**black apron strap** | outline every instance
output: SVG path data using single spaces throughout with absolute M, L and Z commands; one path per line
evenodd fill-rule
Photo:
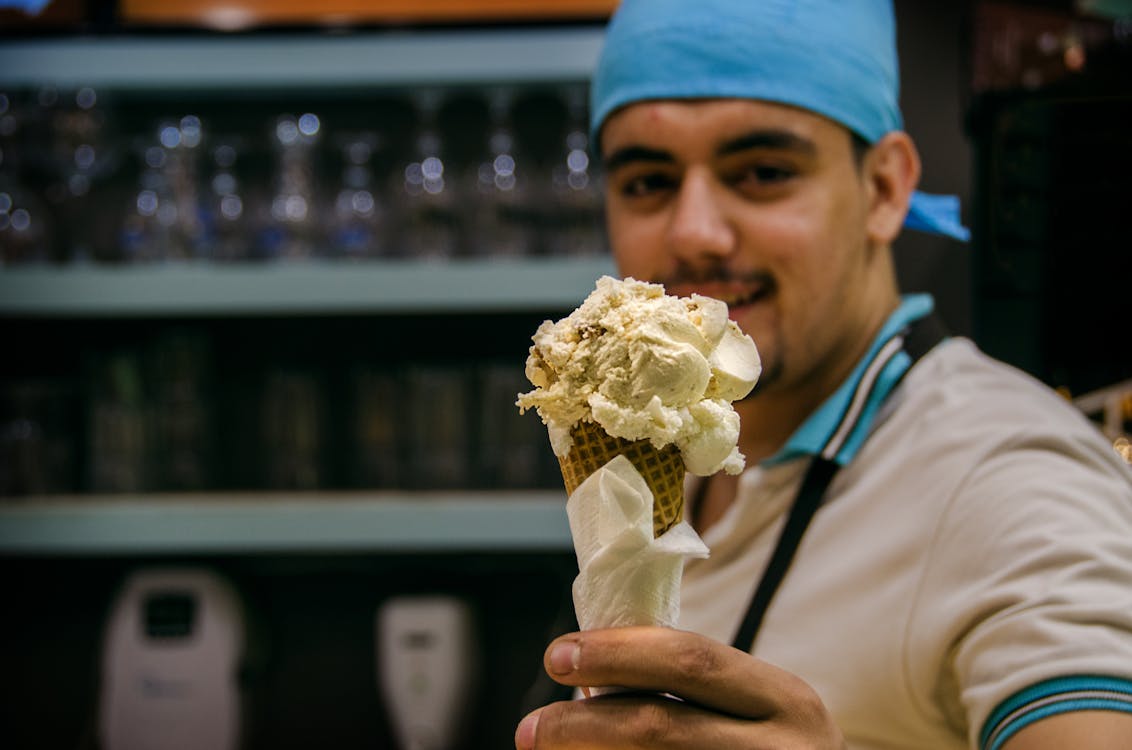
M 749 605 L 732 645 L 742 650 L 749 652 L 772 598 L 777 591 L 793 559 L 805 531 L 822 500 L 824 494 L 838 468 L 835 462 L 816 456 L 807 471 L 798 494 L 792 506 L 775 549 Z
M 934 312 L 927 316 L 912 323 L 905 332 L 903 349 L 910 357 L 913 365 L 939 343 L 948 337 L 950 333 L 941 318 Z
M 832 455 L 818 455 L 813 458 L 790 510 L 775 548 L 732 642 L 733 646 L 746 652 L 750 652 L 764 617 L 794 558 L 803 536 L 818 508 L 839 467 Z M 925 354 L 948 335 L 942 322 L 934 313 L 913 323 L 900 334 L 902 341 L 894 341 L 893 352 L 904 350 L 912 360 L 909 370 Z M 877 367 L 870 367 L 863 376 L 853 400 L 866 399 L 887 359 Z M 839 427 L 833 434 L 848 434 Z M 843 419 L 856 419 L 852 414 L 846 414 Z

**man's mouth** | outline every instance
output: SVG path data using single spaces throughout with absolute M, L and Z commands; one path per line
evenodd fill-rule
M 722 295 L 716 298 L 728 304 L 729 308 L 741 307 L 754 304 L 769 295 L 769 287 L 765 286 L 761 286 L 756 289 Z
M 771 279 L 760 279 L 760 281 L 736 282 L 677 283 L 667 287 L 668 293 L 680 296 L 687 296 L 694 293 L 714 298 L 727 304 L 733 319 L 738 311 L 756 304 L 771 295 L 775 285 Z

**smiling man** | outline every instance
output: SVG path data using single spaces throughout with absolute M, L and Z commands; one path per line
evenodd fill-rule
M 672 294 L 702 293 L 728 301 L 733 317 L 757 342 L 765 368 L 758 390 L 768 396 L 750 401 L 747 409 L 769 408 L 795 416 L 773 419 L 752 415 L 747 421 L 762 423 L 757 442 L 743 446 L 749 459 L 758 460 L 772 453 L 811 411 L 848 376 L 887 317 L 899 304 L 892 259 L 886 248 L 899 229 L 918 170 L 918 158 L 906 134 L 892 133 L 866 154 L 857 156 L 850 132 L 830 120 L 800 109 L 766 102 L 731 100 L 651 101 L 617 111 L 606 121 L 602 141 L 609 178 L 608 210 L 610 235 L 622 273 L 663 282 Z
M 622 274 L 665 284 L 672 294 L 700 293 L 722 299 L 759 348 L 765 372 L 754 394 L 738 405 L 748 469 L 738 477 L 720 475 L 688 485 L 688 515 L 713 552 L 686 566 L 681 629 L 632 628 L 569 634 L 547 648 L 545 669 L 563 685 L 628 687 L 631 691 L 550 705 L 525 718 L 515 734 L 518 748 L 870 748 L 1026 750 L 1132 748 L 1132 474 L 1086 419 L 1041 384 L 985 356 L 970 342 L 941 331 L 930 297 L 899 293 L 890 246 L 904 227 L 965 239 L 954 200 L 919 194 L 920 161 L 897 108 L 897 68 L 892 7 L 882 0 L 624 0 L 612 22 L 592 87 L 593 137 L 608 174 L 607 211 L 611 245 Z

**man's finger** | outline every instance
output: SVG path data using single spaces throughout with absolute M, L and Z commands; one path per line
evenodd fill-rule
M 618 687 L 641 691 L 668 693 L 695 704 L 744 719 L 764 719 L 776 715 L 783 706 L 791 706 L 792 712 L 811 704 L 817 714 L 825 714 L 820 701 L 810 688 L 795 676 L 731 647 L 693 633 L 665 628 L 643 627 L 626 627 L 569 634 L 556 639 L 547 649 L 544 660 L 547 673 L 561 684 L 582 687 Z
M 781 725 L 768 724 L 756 727 L 754 722 L 728 716 L 709 713 L 677 700 L 656 695 L 618 694 L 585 700 L 555 703 L 538 710 L 523 722 L 516 734 L 516 750 L 600 750 L 604 748 L 623 750 L 634 748 L 657 750 L 704 747 L 742 749 L 786 747 L 789 730 Z

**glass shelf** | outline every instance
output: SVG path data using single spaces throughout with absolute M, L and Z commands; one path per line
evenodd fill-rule
M 409 262 L 284 262 L 238 265 L 209 264 L 32 266 L 0 268 L 0 314 L 43 316 L 136 316 L 318 314 L 497 311 L 572 309 L 591 291 L 598 276 L 616 273 L 609 257 L 566 260 L 492 260 L 427 263 Z
M 384 553 L 572 550 L 563 492 L 498 492 L 204 493 L 188 495 L 88 495 L 0 499 L 0 555 L 30 557 L 344 551 Z M 289 92 L 313 89 L 482 85 L 589 81 L 605 30 L 598 24 L 545 27 L 363 31 L 359 32 L 9 38 L 0 43 L 0 89 L 44 86 L 174 92 Z M 545 258 L 422 262 L 398 260 L 126 265 L 95 264 L 0 266 L 0 317 L 22 319 L 262 316 L 517 313 L 572 309 L 585 298 L 600 275 L 616 273 L 609 257 Z
M 565 509 L 564 491 L 507 492 L 400 493 L 396 492 L 262 493 L 215 493 L 192 495 L 116 496 L 74 496 L 13 499 L 0 504 L 0 554 L 27 556 L 91 556 L 169 554 L 246 554 L 276 552 L 369 552 L 373 553 L 571 551 L 572 545 Z
M 604 29 L 597 26 L 527 28 L 519 32 L 496 29 L 445 31 L 410 31 L 232 36 L 123 36 L 25 40 L 7 39 L 0 46 L 0 86 L 36 86 L 181 89 L 202 87 L 210 89 L 279 88 L 382 85 L 401 86 L 437 83 L 587 81 L 597 60 Z

